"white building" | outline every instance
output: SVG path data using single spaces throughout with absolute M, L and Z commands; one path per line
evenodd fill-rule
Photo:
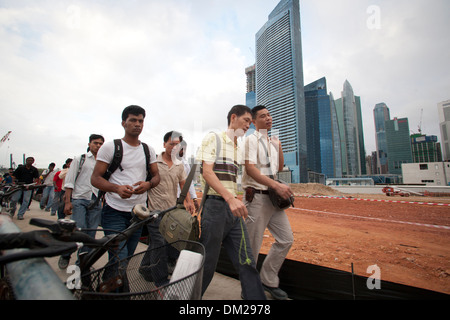
M 402 166 L 403 184 L 425 184 L 428 186 L 450 186 L 450 162 L 430 162 L 428 163 L 403 163 Z
M 450 99 L 442 102 L 438 103 L 438 108 L 439 122 L 441 137 L 441 146 L 443 154 L 443 161 L 450 161 Z

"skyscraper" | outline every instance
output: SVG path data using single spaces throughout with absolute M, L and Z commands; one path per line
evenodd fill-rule
M 355 177 L 366 173 L 365 158 L 365 151 L 363 133 L 361 108 L 360 97 L 354 95 L 353 90 L 347 79 L 344 83 L 343 90 L 341 93 L 341 97 L 335 101 L 341 144 L 342 170 L 342 177 Z
M 253 66 L 250 66 L 245 69 L 246 77 L 247 90 L 246 93 L 246 105 L 251 108 L 255 107 L 256 105 L 256 80 L 255 65 L 251 65 Z
M 385 121 L 386 139 L 387 144 L 388 164 L 388 169 L 390 174 L 402 174 L 401 163 L 413 163 L 412 153 L 409 130 L 409 124 L 407 118 L 394 118 L 393 120 L 389 120 Z
M 442 102 L 438 103 L 438 107 L 439 121 L 441 137 L 443 157 L 444 161 L 450 161 L 450 99 Z
M 283 146 L 285 164 L 292 172 L 292 183 L 307 182 L 307 152 L 304 89 L 302 56 L 299 0 L 282 0 L 269 15 L 268 20 L 255 36 L 256 40 L 256 104 L 266 106 L 273 117 L 273 127 L 272 131 L 277 130 Z
M 388 173 L 387 152 L 386 136 L 385 127 L 385 121 L 390 120 L 390 116 L 389 109 L 385 103 L 379 103 L 375 105 L 373 112 L 374 114 L 375 129 L 376 137 L 375 135 L 376 142 L 377 164 L 377 174 L 384 174 Z
M 323 173 L 327 177 L 341 177 L 341 160 L 340 137 L 335 104 L 331 94 L 327 94 L 326 78 L 324 77 L 305 86 L 304 90 L 305 94 L 305 99 L 307 138 L 307 161 L 308 169 L 317 172 Z

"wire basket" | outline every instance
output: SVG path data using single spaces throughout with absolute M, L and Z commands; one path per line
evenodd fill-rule
M 118 300 L 122 299 L 129 300 L 201 300 L 203 270 L 205 251 L 203 245 L 197 242 L 180 240 L 173 243 L 139 253 L 122 260 L 110 264 L 102 268 L 81 276 L 81 288 L 75 292 L 75 297 L 79 299 L 94 300 Z M 184 247 L 181 251 L 174 248 Z

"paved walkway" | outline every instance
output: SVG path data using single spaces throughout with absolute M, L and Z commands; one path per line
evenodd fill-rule
M 230 278 L 218 273 L 216 273 L 210 285 L 204 295 L 202 300 L 241 300 L 241 292 L 240 283 L 237 279 Z M 37 201 L 33 200 L 30 206 L 30 210 L 25 213 L 24 220 L 17 220 L 17 215 L 13 217 L 13 221 L 23 232 L 38 228 L 29 224 L 29 220 L 34 217 L 37 218 L 42 218 L 50 220 L 57 220 L 57 216 L 51 216 L 50 213 L 40 209 Z M 57 265 L 59 257 L 54 257 L 45 259 L 59 277 L 62 281 L 66 281 L 70 274 L 66 273 L 66 270 L 60 270 Z M 105 255 L 93 266 L 100 268 L 106 264 L 107 259 L 107 255 Z M 139 243 L 136 253 L 144 251 L 147 247 L 145 244 Z M 101 231 L 96 234 L 100 237 L 104 236 Z

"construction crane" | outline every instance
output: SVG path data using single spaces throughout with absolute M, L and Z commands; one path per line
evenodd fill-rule
M 420 134 L 422 133 L 422 127 L 421 129 L 422 124 L 423 108 L 421 110 L 420 118 L 418 128 L 419 135 Z
M 13 131 L 8 131 L 7 134 L 6 133 L 0 141 L 0 147 L 2 146 L 5 141 L 9 140 L 9 136 L 12 132 Z

